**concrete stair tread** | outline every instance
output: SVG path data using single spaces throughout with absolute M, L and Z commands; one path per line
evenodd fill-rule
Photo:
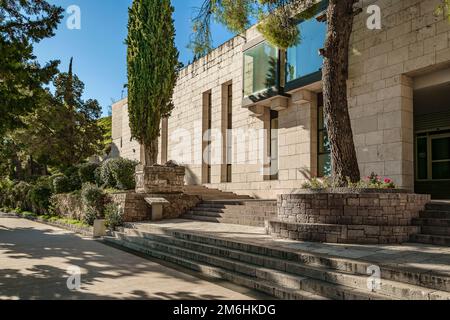
M 179 265 L 201 273 L 204 275 L 214 278 L 221 278 L 242 286 L 264 292 L 278 298 L 284 299 L 311 300 L 328 300 L 328 298 L 310 293 L 310 292 L 298 289 L 291 289 L 279 286 L 271 282 L 264 280 L 254 278 L 219 268 L 208 264 L 195 261 L 165 252 L 159 251 L 154 249 L 150 250 L 141 245 L 137 245 L 130 242 L 121 240 L 114 237 L 104 237 L 105 241 L 139 252 L 147 254 L 159 259 L 178 264 Z
M 201 244 L 187 240 L 175 239 L 169 236 L 159 235 L 158 236 L 142 233 L 141 236 L 150 236 L 150 241 L 166 241 L 171 245 L 182 247 L 188 250 L 192 248 L 196 252 L 218 256 L 225 259 L 236 261 L 247 268 L 250 268 L 249 265 L 254 266 L 263 271 L 271 270 L 272 273 L 276 272 L 280 275 L 298 277 L 305 277 L 309 280 L 304 281 L 314 282 L 315 286 L 324 287 L 322 283 L 324 281 L 333 285 L 338 285 L 353 288 L 352 295 L 358 294 L 363 296 L 368 290 L 359 290 L 360 287 L 366 287 L 368 276 L 356 274 L 342 270 L 335 270 L 321 266 L 307 265 L 296 262 L 290 262 L 276 258 L 263 256 L 237 250 L 223 248 L 205 244 Z M 386 279 L 382 279 L 381 288 L 373 293 L 380 295 L 372 297 L 384 298 L 387 296 L 394 299 L 399 298 L 398 295 L 406 291 L 411 296 L 421 299 L 428 298 L 432 293 L 434 297 L 445 298 L 450 298 L 450 293 L 445 292 L 434 289 L 429 289 Z M 193 248 L 188 245 L 186 244 L 194 244 Z M 259 264 L 254 262 L 259 260 Z M 213 252 L 215 251 L 220 253 L 218 254 Z M 329 287 L 328 283 L 325 287 Z
M 325 281 L 294 275 L 279 271 L 262 267 L 256 267 L 256 266 L 216 256 L 212 257 L 208 255 L 172 245 L 164 244 L 150 240 L 139 239 L 142 243 L 138 244 L 144 248 L 153 244 L 157 248 L 165 247 L 164 251 L 152 248 L 154 250 L 161 252 L 166 252 L 166 250 L 175 255 L 193 261 L 197 261 L 186 257 L 186 255 L 194 255 L 208 260 L 210 262 L 199 261 L 204 264 L 215 267 L 224 268 L 229 272 L 243 274 L 248 277 L 249 276 L 273 285 L 291 290 L 301 290 L 315 294 L 314 290 L 320 290 L 322 296 L 333 299 L 378 299 L 392 299 L 392 297 L 368 291 L 341 285 L 332 284 Z M 216 261 L 211 265 L 211 260 Z M 133 236 L 127 238 L 138 238 Z M 171 252 L 170 250 L 177 252 Z
M 227 237 L 216 233 L 209 233 L 204 231 L 196 230 L 169 229 L 151 224 L 129 224 L 130 227 L 141 232 L 155 234 L 162 234 L 174 236 L 178 238 L 206 244 L 211 244 L 228 249 L 242 250 L 248 253 L 262 255 L 272 258 L 281 258 L 287 261 L 297 261 L 309 265 L 318 265 L 330 268 L 342 270 L 346 269 L 357 273 L 361 275 L 366 275 L 367 267 L 373 264 L 367 261 L 350 258 L 344 258 L 327 254 L 315 253 L 308 251 L 270 246 L 262 243 Z M 417 286 L 432 289 L 437 291 L 444 290 L 448 290 L 450 282 L 450 278 L 447 273 L 441 273 L 435 270 L 431 275 L 429 270 L 417 267 L 410 267 L 394 265 L 387 263 L 377 263 L 381 267 L 383 278 Z

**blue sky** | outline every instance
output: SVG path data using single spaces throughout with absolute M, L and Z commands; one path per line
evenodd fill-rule
M 74 56 L 74 71 L 85 84 L 85 99 L 92 98 L 99 100 L 106 116 L 108 107 L 114 101 L 120 100 L 123 93 L 123 85 L 127 82 L 126 69 L 126 47 L 124 43 L 127 33 L 128 8 L 133 0 L 47 0 L 51 3 L 67 8 L 72 5 L 80 6 L 81 12 L 81 30 L 69 30 L 66 26 L 68 12 L 57 29 L 55 37 L 44 40 L 35 46 L 35 54 L 40 62 L 44 63 L 50 60 L 61 60 L 60 70 L 65 71 L 67 70 L 70 57 Z M 176 44 L 180 52 L 180 60 L 185 64 L 192 59 L 192 53 L 185 47 L 189 44 L 191 20 L 195 8 L 200 6 L 203 0 L 171 0 L 175 10 L 174 17 L 177 34 Z M 234 36 L 223 27 L 219 25 L 213 25 L 214 46 L 219 45 Z

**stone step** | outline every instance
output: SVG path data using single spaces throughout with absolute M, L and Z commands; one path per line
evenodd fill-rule
M 413 224 L 417 226 L 428 226 L 445 227 L 449 227 L 450 229 L 450 219 L 442 219 L 424 218 L 420 218 L 418 219 L 413 219 Z
M 203 208 L 195 207 L 190 210 L 189 213 L 195 215 L 211 216 L 218 217 L 232 217 L 236 218 L 245 217 L 251 218 L 252 217 L 259 217 L 268 219 L 273 218 L 277 215 L 270 212 L 261 212 L 257 211 L 255 212 L 251 210 L 212 210 Z
M 411 236 L 411 241 L 414 242 L 428 244 L 444 246 L 450 246 L 450 236 L 435 235 L 429 234 L 417 234 Z
M 433 210 L 446 211 L 450 213 L 450 201 L 432 201 L 426 204 L 426 209 L 429 210 Z
M 226 249 L 241 251 L 245 253 L 271 258 L 280 259 L 287 263 L 292 262 L 317 267 L 322 267 L 334 270 L 342 271 L 364 276 L 367 276 L 367 268 L 373 264 L 364 261 L 346 258 L 345 259 L 323 254 L 313 254 L 313 253 L 270 246 L 269 247 L 239 239 L 233 239 L 215 234 L 196 233 L 180 230 L 173 230 L 154 225 L 144 224 L 137 225 L 128 225 L 140 233 L 150 233 L 153 235 L 168 235 L 179 239 L 202 244 L 210 245 Z M 382 279 L 390 280 L 436 290 L 450 291 L 450 277 L 445 274 L 432 274 L 419 268 L 413 268 L 403 269 L 396 266 L 380 264 Z
M 446 211 L 434 210 L 428 210 L 420 212 L 420 216 L 421 218 L 440 219 L 450 219 L 450 212 Z
M 302 290 L 289 289 L 284 287 L 278 286 L 271 282 L 248 276 L 238 273 L 228 271 L 222 268 L 180 257 L 179 255 L 175 255 L 149 248 L 145 246 L 135 244 L 129 241 L 118 239 L 114 237 L 104 237 L 103 241 L 116 245 L 130 249 L 134 251 L 142 253 L 158 259 L 173 263 L 183 267 L 197 272 L 207 277 L 214 278 L 223 279 L 242 286 L 265 293 L 279 299 L 288 300 L 327 300 L 327 298 L 313 294 L 309 292 Z
M 364 276 L 340 270 L 333 270 L 329 268 L 316 266 L 311 266 L 299 263 L 291 262 L 285 260 L 252 254 L 237 250 L 226 249 L 219 247 L 197 243 L 168 236 L 150 234 L 128 229 L 125 233 L 131 236 L 149 240 L 158 243 L 164 243 L 172 246 L 181 247 L 192 252 L 201 253 L 227 259 L 241 263 L 248 264 L 245 268 L 249 269 L 249 265 L 254 266 L 259 271 L 269 269 L 275 270 L 281 272 L 286 272 L 291 275 L 306 277 L 301 288 L 305 290 L 336 299 L 340 297 L 338 293 L 332 297 L 326 293 L 327 288 L 314 281 L 310 281 L 309 279 L 324 281 L 331 284 L 347 286 L 357 290 L 363 289 L 363 292 L 367 292 L 368 276 Z M 450 293 L 437 291 L 433 289 L 426 289 L 425 288 L 383 279 L 380 284 L 380 288 L 376 290 L 376 293 L 386 295 L 392 298 L 399 299 L 416 299 L 421 300 L 450 298 Z M 305 284 L 309 283 L 310 287 Z M 287 278 L 283 278 L 285 282 Z
M 198 221 L 215 223 L 232 224 L 249 226 L 260 227 L 264 227 L 264 222 L 266 218 L 262 217 L 216 217 L 212 216 L 196 215 L 188 213 L 182 216 L 183 219 L 185 219 Z
M 343 285 L 337 285 L 324 281 L 295 275 L 266 268 L 239 262 L 224 258 L 202 253 L 155 241 L 148 240 L 140 237 L 127 236 L 119 233 L 118 237 L 122 240 L 134 243 L 140 246 L 161 252 L 165 252 L 172 255 L 220 268 L 232 272 L 237 273 L 260 280 L 275 284 L 276 286 L 293 290 L 303 290 L 324 297 L 337 300 L 383 300 L 391 298 L 384 295 L 361 289 L 348 287 Z
M 433 235 L 446 236 L 450 237 L 450 227 L 431 226 L 427 225 L 421 227 L 421 233 L 424 234 Z

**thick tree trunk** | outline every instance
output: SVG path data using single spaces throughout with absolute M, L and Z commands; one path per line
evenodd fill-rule
M 324 106 L 328 136 L 331 145 L 332 171 L 333 178 L 341 185 L 346 185 L 348 177 L 353 182 L 359 181 L 360 175 L 356 154 L 348 108 L 347 95 L 347 87 L 349 56 L 349 48 L 350 36 L 352 32 L 354 14 L 353 9 L 354 0 L 330 0 L 327 12 L 328 31 L 324 51 L 323 82 Z
M 150 144 L 141 146 L 141 153 L 140 157 L 141 163 L 144 166 L 151 166 L 157 163 L 158 153 L 158 146 L 159 148 L 158 138 L 154 139 Z

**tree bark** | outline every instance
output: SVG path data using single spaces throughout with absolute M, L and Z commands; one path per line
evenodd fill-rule
M 360 181 L 360 173 L 357 160 L 348 108 L 347 93 L 347 84 L 348 74 L 350 37 L 352 32 L 354 14 L 353 6 L 356 0 L 330 0 L 327 12 L 328 29 L 324 51 L 323 80 L 323 89 L 325 118 L 331 150 L 332 166 L 332 175 L 334 180 L 341 186 L 346 186 L 348 177 L 353 182 Z
M 159 145 L 158 138 L 156 138 L 149 144 L 145 145 L 145 144 L 141 145 L 141 153 L 140 157 L 141 163 L 144 166 L 151 166 L 156 164 L 157 163 L 158 153 L 158 149 Z

